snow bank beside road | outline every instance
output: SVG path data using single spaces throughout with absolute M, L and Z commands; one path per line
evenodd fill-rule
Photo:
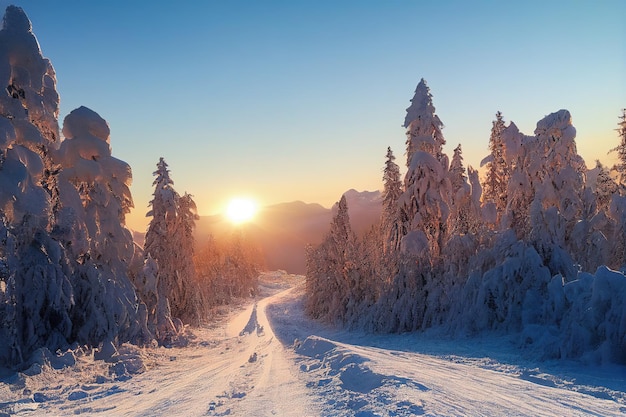
M 590 367 L 575 361 L 559 361 L 543 362 L 527 358 L 510 336 L 443 339 L 434 331 L 423 333 L 379 335 L 347 331 L 313 321 L 304 316 L 302 307 L 304 290 L 301 286 L 284 294 L 268 306 L 266 312 L 275 334 L 287 345 L 293 345 L 300 371 L 309 388 L 322 400 L 323 416 L 501 415 L 526 416 L 599 415 L 612 416 L 626 413 L 626 368 L 618 366 L 607 368 Z

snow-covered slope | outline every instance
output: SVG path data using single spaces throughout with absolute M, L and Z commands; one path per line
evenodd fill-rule
M 589 368 L 567 361 L 541 363 L 525 360 L 507 339 L 470 339 L 451 342 L 432 335 L 414 334 L 378 336 L 340 331 L 309 320 L 302 313 L 303 278 L 274 273 L 262 276 L 261 294 L 270 296 L 251 303 L 212 326 L 188 334 L 188 346 L 149 348 L 123 347 L 114 362 L 94 361 L 90 353 L 79 357 L 77 365 L 55 370 L 49 364 L 61 368 L 61 359 L 48 362 L 41 373 L 31 376 L 25 374 L 5 375 L 0 381 L 0 415 L 168 416 L 173 415 L 200 416 L 450 416 L 467 415 L 512 416 L 616 416 L 626 414 L 626 371 L 623 367 Z

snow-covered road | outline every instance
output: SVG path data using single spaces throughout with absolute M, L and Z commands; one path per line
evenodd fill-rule
M 513 358 L 519 357 L 515 350 L 503 343 L 490 345 L 491 355 L 472 341 L 430 343 L 421 335 L 371 335 L 341 331 L 309 320 L 302 313 L 302 285 L 266 297 L 212 327 L 195 330 L 186 347 L 140 349 L 129 346 L 121 349 L 118 362 L 110 364 L 94 360 L 89 354 L 78 358 L 77 366 L 56 370 L 48 368 L 32 377 L 20 374 L 0 379 L 0 415 L 38 415 L 155 416 L 183 415 L 188 416 L 412 416 L 419 415 L 442 416 L 584 416 L 588 415 L 615 416 L 626 414 L 626 372 L 622 366 L 604 370 L 557 364 L 557 371 L 541 363 L 517 363 L 503 360 L 498 350 Z
M 296 360 L 309 387 L 321 402 L 322 416 L 411 416 L 415 415 L 450 416 L 626 416 L 626 369 L 622 367 L 600 370 L 594 374 L 597 385 L 580 382 L 588 369 L 569 368 L 565 374 L 552 374 L 542 370 L 543 363 L 526 363 L 522 366 L 503 362 L 485 356 L 485 351 L 477 345 L 475 349 L 458 346 L 465 351 L 463 356 L 446 353 L 455 350 L 455 342 L 440 341 L 429 346 L 421 340 L 423 335 L 384 335 L 378 336 L 333 330 L 312 322 L 301 314 L 302 297 L 293 292 L 286 292 L 270 304 L 268 312 L 276 331 L 286 344 L 295 339 Z M 521 361 L 518 353 L 505 343 L 488 346 L 498 349 Z M 440 352 L 426 354 L 418 352 L 423 349 Z
M 281 294 L 261 300 L 258 304 L 250 305 L 215 333 L 207 334 L 197 333 L 202 340 L 197 345 L 181 349 L 174 349 L 170 358 L 159 363 L 155 369 L 136 376 L 119 386 L 129 394 L 123 395 L 117 394 L 93 401 L 90 408 L 103 410 L 107 408 L 104 404 L 114 404 L 113 408 L 107 409 L 107 414 L 134 416 L 222 416 L 226 415 L 249 416 L 291 416 L 298 417 L 320 414 L 310 400 L 310 395 L 295 366 L 293 349 L 286 349 L 274 335 L 265 315 L 265 306 Z

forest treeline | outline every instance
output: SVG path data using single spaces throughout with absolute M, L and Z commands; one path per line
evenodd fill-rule
M 538 121 L 533 137 L 522 134 L 513 122 L 506 124 L 500 111 L 496 114 L 488 144 L 490 153 L 483 161 L 485 174 L 481 183 L 477 170 L 464 167 L 461 144 L 455 148 L 451 161 L 442 148 L 446 144 L 428 85 L 421 79 L 406 115 L 406 175 L 402 178 L 392 150 L 388 148 L 384 169 L 383 209 L 380 221 L 364 237 L 357 237 L 351 230 L 346 200 L 342 196 L 329 233 L 319 246 L 307 248 L 307 311 L 310 316 L 325 321 L 378 332 L 405 332 L 441 327 L 451 335 L 474 335 L 484 331 L 519 334 L 520 345 L 537 348 L 548 358 L 587 357 L 593 360 L 626 363 L 626 279 L 621 271 L 626 261 L 626 111 L 619 118 L 617 154 L 619 163 L 609 169 L 597 161 L 594 181 L 588 181 L 586 163 L 576 150 L 575 131 L 568 110 L 559 110 Z

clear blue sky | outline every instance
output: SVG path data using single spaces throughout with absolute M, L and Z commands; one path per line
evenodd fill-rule
M 523 132 L 531 135 L 539 118 L 565 107 L 572 113 L 579 151 L 591 166 L 597 157 L 608 163 L 607 151 L 617 144 L 616 127 L 621 110 L 626 104 L 626 1 L 392 1 L 99 1 L 0 0 L 1 9 L 12 3 L 22 6 L 31 20 L 45 57 L 50 58 L 56 70 L 61 101 L 61 118 L 82 104 L 101 114 L 110 124 L 113 155 L 132 164 L 134 180 L 132 191 L 137 209 L 129 218 L 130 225 L 141 229 L 152 191 L 152 174 L 161 155 L 169 163 L 176 190 L 194 194 L 201 214 L 218 213 L 230 197 L 243 194 L 257 198 L 262 205 L 297 200 L 332 205 L 346 189 L 372 190 L 380 188 L 386 146 L 392 146 L 400 164 L 404 164 L 404 128 L 400 128 L 415 87 L 422 77 L 427 80 L 444 128 L 448 154 L 460 142 L 463 146 L 466 165 L 477 166 L 486 152 L 494 112 L 501 110 L 507 122 L 513 120 Z

